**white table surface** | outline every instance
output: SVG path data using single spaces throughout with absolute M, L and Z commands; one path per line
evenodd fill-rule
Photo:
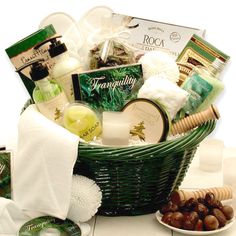
M 178 233 L 171 230 L 165 227 L 159 223 L 155 218 L 155 214 L 149 214 L 145 215 L 128 217 L 112 217 L 96 216 L 88 222 L 92 228 L 89 236 L 180 236 L 185 234 Z M 213 187 L 222 186 L 223 182 L 222 171 L 216 172 L 206 172 L 199 170 L 198 165 L 198 155 L 196 154 L 193 160 L 185 178 L 180 188 L 187 189 L 193 189 Z M 213 235 L 232 236 L 236 236 L 236 222 L 232 227 L 227 230 Z M 236 153 L 236 149 L 227 149 L 224 153 L 224 158 L 232 156 Z

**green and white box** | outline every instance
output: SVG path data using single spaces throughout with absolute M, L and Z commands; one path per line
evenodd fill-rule
M 130 36 L 123 39 L 128 43 L 135 48 L 144 52 L 146 51 L 159 50 L 167 52 L 175 58 L 177 58 L 179 54 L 183 49 L 193 34 L 196 34 L 203 37 L 205 33 L 205 30 L 183 26 L 161 22 L 135 17 L 113 13 L 112 19 L 112 23 L 114 30 L 121 26 L 123 26 L 130 31 Z
M 41 43 L 47 39 L 52 37 L 55 36 L 56 32 L 53 26 L 54 25 L 49 25 L 39 30 L 19 41 L 12 45 L 6 49 L 5 50 L 16 70 L 33 60 L 41 58 L 43 58 L 49 69 L 49 70 L 53 67 L 54 63 L 52 59 L 50 57 L 48 51 L 48 47 L 49 43 L 44 44 L 40 48 L 36 49 L 34 47 Z M 35 86 L 34 82 L 32 81 L 29 74 L 30 68 L 27 68 L 20 72 L 19 73 L 21 79 L 30 95 L 32 97 L 32 93 Z
M 94 109 L 100 111 L 120 111 L 127 102 L 137 97 L 137 94 L 144 82 L 143 77 L 142 68 L 141 64 L 131 64 L 131 65 L 111 67 L 97 70 L 90 71 L 72 75 L 73 81 L 75 100 L 81 100 L 86 102 Z
M 9 151 L 7 151 L 3 150 L 5 151 L 0 151 L 0 197 L 11 198 L 11 159 L 12 153 Z

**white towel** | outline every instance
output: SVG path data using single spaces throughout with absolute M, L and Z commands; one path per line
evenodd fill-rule
M 4 198 L 0 197 L 0 236 L 7 236 L 5 235 L 12 236 L 16 236 L 18 231 L 22 224 L 23 224 L 27 221 L 31 219 L 30 218 L 24 214 L 22 210 L 11 200 Z
M 18 235 L 18 233 L 22 225 L 23 225 L 31 219 L 18 207 L 14 201 L 4 198 L 0 197 L 0 236 L 14 236 Z M 77 223 L 79 226 L 81 230 L 82 234 L 82 236 L 86 236 L 90 233 L 91 229 L 90 225 L 86 223 Z
M 79 137 L 73 134 L 44 117 L 41 113 L 38 112 L 35 105 L 30 105 L 21 116 L 19 121 L 18 142 L 17 154 L 15 156 L 13 178 L 13 197 L 18 206 L 24 210 L 30 217 L 36 217 L 45 215 L 49 215 L 64 219 L 67 217 L 71 195 L 71 188 L 73 168 L 77 157 L 77 152 L 79 140 Z

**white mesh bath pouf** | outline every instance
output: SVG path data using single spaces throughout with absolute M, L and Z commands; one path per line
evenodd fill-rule
M 72 181 L 71 196 L 70 205 L 67 218 L 72 220 L 75 222 L 85 222 L 92 218 L 96 213 L 98 209 L 101 204 L 102 197 L 102 193 L 100 189 L 96 183 L 92 180 L 86 177 L 79 175 L 74 175 Z

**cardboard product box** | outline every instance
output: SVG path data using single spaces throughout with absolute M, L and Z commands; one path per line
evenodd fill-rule
M 137 94 L 144 82 L 143 77 L 142 68 L 141 64 L 133 64 L 129 65 L 110 67 L 102 69 L 94 70 L 72 75 L 73 81 L 75 100 L 81 100 L 86 102 L 94 109 L 100 111 L 119 111 L 124 107 L 125 103 L 137 97 Z
M 180 73 L 180 77 L 179 84 L 180 86 L 185 80 L 193 69 L 197 66 L 202 66 L 207 67 L 212 64 L 215 59 L 217 58 L 221 61 L 226 64 L 230 58 L 230 57 L 220 50 L 202 38 L 195 34 L 190 38 L 190 39 L 178 57 L 176 61 L 178 65 Z
M 52 37 L 55 36 L 56 32 L 53 26 L 54 25 L 49 25 L 39 30 L 19 41 L 12 45 L 6 49 L 5 50 L 12 63 L 16 70 L 25 65 L 25 64 L 37 59 L 42 58 L 44 59 L 49 69 L 50 70 L 54 64 L 53 60 L 51 60 L 51 59 L 48 52 L 48 47 L 49 43 L 46 43 L 39 48 L 37 49 L 33 48 L 47 39 Z M 29 73 L 30 68 L 29 67 L 19 72 L 18 72 L 20 77 L 31 97 L 32 97 L 32 93 L 35 86 L 34 82 L 31 79 Z
M 112 24 L 114 29 L 123 26 L 130 31 L 130 36 L 125 38 L 124 40 L 133 47 L 142 52 L 154 50 L 159 50 L 164 51 L 169 53 L 176 59 L 194 33 L 204 38 L 205 30 L 199 29 L 183 26 L 161 22 L 135 17 L 113 13 L 112 20 Z
M 12 153 L 11 151 L 3 150 L 5 151 L 0 151 L 0 197 L 9 198 L 10 200 L 12 193 L 11 195 L 12 190 L 11 183 L 11 161 Z

